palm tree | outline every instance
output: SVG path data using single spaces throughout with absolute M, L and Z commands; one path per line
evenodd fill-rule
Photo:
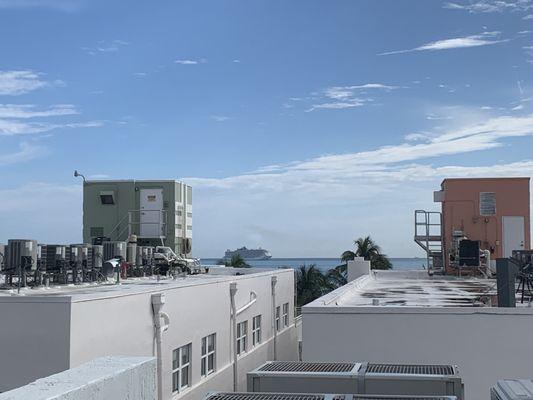
M 356 248 L 355 252 L 349 250 L 342 253 L 341 260 L 346 263 L 348 260 L 352 260 L 356 257 L 362 257 L 366 260 L 370 261 L 371 267 L 373 269 L 380 269 L 384 270 L 392 268 L 392 265 L 386 255 L 382 253 L 380 247 L 374 242 L 370 236 L 358 238 L 354 243 Z
M 303 265 L 296 271 L 297 289 L 297 306 L 300 307 L 320 297 L 332 289 L 325 276 L 314 264 L 308 266 Z
M 328 283 L 332 290 L 345 285 L 347 282 L 347 264 L 343 264 L 331 269 L 327 272 L 326 277 Z
M 219 260 L 218 264 L 221 265 L 225 265 L 226 267 L 241 268 L 249 268 L 250 266 L 245 261 L 242 257 L 242 256 L 238 254 L 234 254 L 231 258 L 230 260 L 224 259 Z

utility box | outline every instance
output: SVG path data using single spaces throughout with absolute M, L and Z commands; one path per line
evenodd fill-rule
M 85 243 L 95 243 L 100 238 L 104 237 L 111 241 L 126 241 L 134 234 L 137 238 L 137 243 L 141 246 L 157 246 L 164 245 L 170 247 L 176 254 L 189 255 L 192 250 L 192 187 L 174 180 L 88 180 L 83 183 L 83 239 Z

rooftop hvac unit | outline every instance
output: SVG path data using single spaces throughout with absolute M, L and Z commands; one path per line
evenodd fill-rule
M 343 394 L 324 394 L 302 393 L 258 393 L 218 392 L 214 392 L 206 395 L 205 400 L 457 400 L 455 396 L 417 396 L 373 395 Z
M 361 394 L 396 395 L 453 395 L 459 399 L 463 399 L 463 385 L 456 366 L 448 365 L 424 365 L 357 363 L 292 362 L 269 362 L 247 374 L 248 392 L 330 393 Z
M 25 270 L 35 270 L 37 267 L 38 246 L 36 240 L 16 239 L 9 239 L 7 244 L 5 266 L 6 270 L 18 270 L 19 267 Z
M 135 265 L 136 264 L 137 248 L 137 244 L 133 243 L 129 243 L 127 244 L 126 257 L 126 262 L 131 265 Z
M 103 267 L 104 253 L 104 246 L 102 245 L 92 245 L 92 265 L 94 269 L 100 269 Z
M 62 245 L 41 245 L 41 261 L 42 265 L 46 271 L 56 271 L 61 269 L 65 265 L 66 257 L 66 246 Z
M 533 381 L 529 379 L 506 379 L 504 380 L 499 380 L 496 385 L 491 388 L 491 400 L 529 400 L 533 399 Z
M 1 272 L 4 268 L 5 252 L 5 246 L 4 244 L 0 244 L 0 270 Z

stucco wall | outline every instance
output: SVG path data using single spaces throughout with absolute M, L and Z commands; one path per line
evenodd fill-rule
M 528 333 L 533 330 L 533 312 L 529 309 L 464 308 L 460 309 L 406 309 L 379 307 L 366 308 L 360 307 L 319 307 L 309 308 L 303 307 L 303 360 L 308 361 L 359 361 L 397 363 L 441 363 L 458 365 L 465 384 L 465 397 L 469 400 L 485 400 L 490 398 L 489 389 L 500 378 L 531 378 L 531 361 L 533 357 L 533 348 L 528 343 Z
M 0 341 L 1 345 L 0 358 L 0 393 L 26 384 L 38 378 L 50 375 L 67 369 L 69 365 L 70 298 L 66 298 L 0 297 Z
M 43 378 L 22 387 L 0 395 L 0 400 L 126 400 L 156 400 L 156 368 L 155 359 L 151 357 L 105 357 L 94 360 L 76 368 Z

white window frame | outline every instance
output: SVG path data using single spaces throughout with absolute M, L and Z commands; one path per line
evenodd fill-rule
M 178 393 L 191 386 L 191 380 L 192 376 L 191 371 L 192 347 L 192 343 L 188 344 L 173 350 L 172 357 L 172 393 Z M 188 351 L 188 360 L 182 364 L 182 359 L 185 349 L 189 350 Z M 182 378 L 185 371 L 187 375 L 187 383 L 183 385 Z
M 247 341 L 248 321 L 246 320 L 237 324 L 237 354 L 240 355 L 247 352 L 247 345 L 248 339 Z
M 281 307 L 279 306 L 277 306 L 275 312 L 275 327 L 276 331 L 280 331 L 281 326 L 280 321 Z
M 262 339 L 261 334 L 262 336 L 261 327 L 262 319 L 262 315 L 260 314 L 255 316 L 254 315 L 252 322 L 252 345 L 255 346 L 260 344 Z
M 288 327 L 289 325 L 289 304 L 288 302 L 283 304 L 283 312 L 282 316 L 283 318 L 283 323 L 284 327 Z
M 201 345 L 201 376 L 206 377 L 216 371 L 216 333 L 214 333 L 209 335 L 202 338 Z M 209 368 L 209 362 L 210 358 L 212 361 L 212 369 Z M 212 348 L 210 351 L 209 347 L 210 339 L 212 342 Z

